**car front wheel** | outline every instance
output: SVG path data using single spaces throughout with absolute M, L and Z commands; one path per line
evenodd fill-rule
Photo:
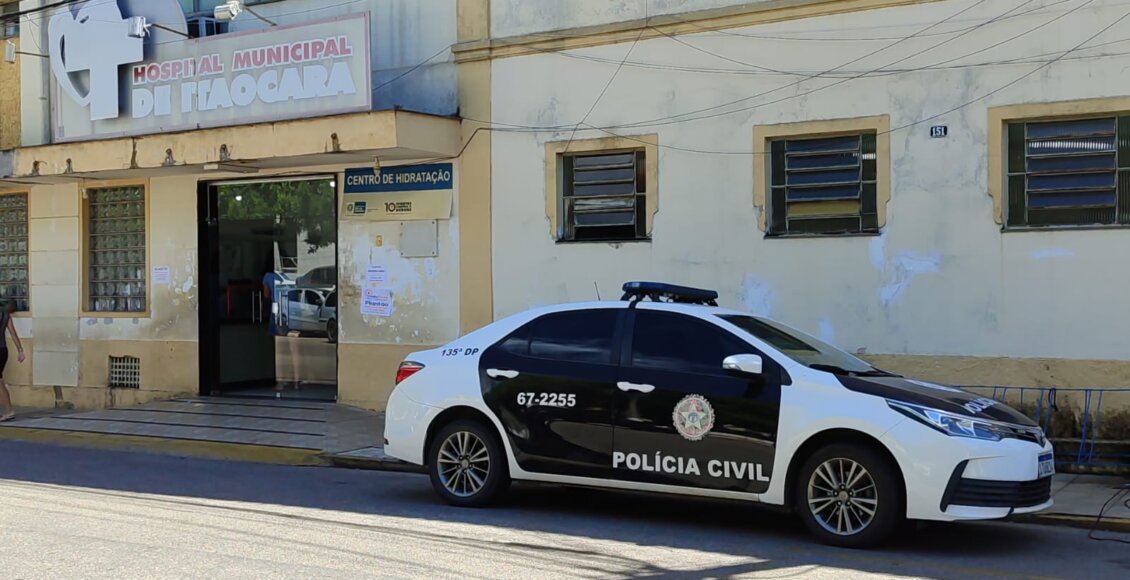
M 865 548 L 875 546 L 889 539 L 903 520 L 903 494 L 897 471 L 889 459 L 869 447 L 853 444 L 834 444 L 819 450 L 806 461 L 796 481 L 796 507 L 809 531 L 822 543 L 849 548 Z
M 482 507 L 494 502 L 509 484 L 505 454 L 495 434 L 479 421 L 459 420 L 444 427 L 433 440 L 429 452 L 429 471 L 432 484 L 435 490 L 447 503 L 462 507 Z

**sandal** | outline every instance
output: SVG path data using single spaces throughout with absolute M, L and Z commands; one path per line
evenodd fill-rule
M 0 416 L 0 422 L 5 422 L 13 420 L 15 418 L 15 414 L 13 413 L 9 413 L 9 414 L 2 416 Z

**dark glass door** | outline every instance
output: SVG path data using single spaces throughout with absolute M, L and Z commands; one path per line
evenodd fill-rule
M 206 185 L 201 190 L 200 258 L 201 262 L 201 392 L 243 396 L 335 400 L 337 388 L 336 244 L 337 230 L 334 177 L 289 181 L 248 181 Z

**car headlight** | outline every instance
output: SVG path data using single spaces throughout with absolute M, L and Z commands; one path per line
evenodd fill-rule
M 928 426 L 936 429 L 948 435 L 994 441 L 999 441 L 1003 438 L 999 427 L 991 422 L 983 421 L 927 407 L 907 403 L 899 401 L 887 400 L 889 406 L 893 409 Z

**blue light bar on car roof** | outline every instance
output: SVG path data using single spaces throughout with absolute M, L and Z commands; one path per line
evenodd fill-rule
M 656 282 L 634 281 L 624 283 L 623 288 L 624 296 L 620 299 L 637 301 L 649 298 L 657 302 L 662 301 L 717 306 L 718 292 L 711 290 L 701 289 Z

